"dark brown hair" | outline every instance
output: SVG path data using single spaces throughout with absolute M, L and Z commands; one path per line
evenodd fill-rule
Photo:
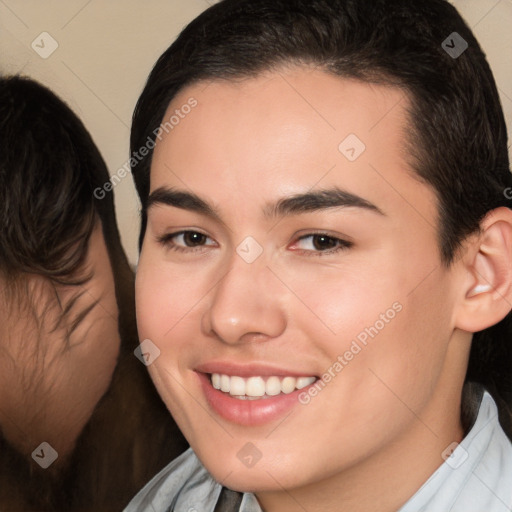
M 28 455 L 19 453 L 0 435 L 0 509 L 7 510 L 109 511 L 122 509 L 139 489 L 162 467 L 185 449 L 187 445 L 154 388 L 145 368 L 132 353 L 138 344 L 134 300 L 134 275 L 123 250 L 116 222 L 112 189 L 105 188 L 100 200 L 93 191 L 109 182 L 109 175 L 106 165 L 89 133 L 73 111 L 50 90 L 29 78 L 15 77 L 0 78 L 0 274 L 9 288 L 16 291 L 10 297 L 22 302 L 30 300 L 17 285 L 30 275 L 37 275 L 56 285 L 80 287 L 91 275 L 84 274 L 82 267 L 94 224 L 99 218 L 113 273 L 119 314 L 118 328 L 121 340 L 121 350 L 110 388 L 97 405 L 64 468 L 41 470 Z

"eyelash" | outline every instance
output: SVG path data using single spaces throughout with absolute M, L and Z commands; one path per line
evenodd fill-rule
M 334 254 L 347 249 L 353 246 L 353 243 L 330 235 L 324 232 L 308 233 L 300 237 L 296 240 L 298 241 L 312 237 L 324 237 L 334 241 L 339 245 L 335 248 L 323 251 L 317 250 L 313 251 L 309 250 L 297 250 L 300 252 L 308 256 L 316 256 L 320 257 Z M 166 234 L 162 236 L 158 237 L 157 241 L 162 245 L 168 249 L 182 253 L 192 253 L 201 251 L 204 245 L 186 248 L 175 244 L 172 240 L 175 237 L 189 233 L 198 234 L 204 237 L 209 238 L 207 235 L 198 231 L 188 230 L 184 230 L 178 232 Z

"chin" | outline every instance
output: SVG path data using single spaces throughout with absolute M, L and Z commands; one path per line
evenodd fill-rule
M 216 481 L 232 490 L 240 492 L 252 493 L 276 491 L 282 491 L 283 487 L 288 489 L 307 484 L 304 474 L 297 475 L 286 466 L 277 466 L 263 463 L 263 459 L 255 464 L 253 467 L 246 467 L 239 461 L 236 453 L 232 453 L 227 460 L 221 460 L 217 457 L 211 465 L 207 461 L 203 462 L 204 465 Z
M 280 474 L 276 474 L 272 479 L 273 473 L 271 472 L 268 473 L 263 470 L 257 471 L 254 469 L 250 469 L 240 474 L 235 474 L 235 472 L 228 477 L 220 481 L 227 487 L 232 490 L 244 493 L 251 493 L 255 494 L 265 492 L 282 491 L 283 487 L 288 488 L 296 486 L 287 482 L 284 484 Z

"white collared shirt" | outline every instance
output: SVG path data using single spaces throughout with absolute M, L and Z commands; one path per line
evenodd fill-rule
M 484 391 L 476 419 L 468 434 L 445 461 L 398 512 L 512 512 L 512 444 L 505 434 L 499 422 L 497 406 L 490 394 Z M 213 512 L 222 489 L 221 485 L 212 478 L 190 448 L 153 478 L 137 495 L 123 512 Z M 237 512 L 263 512 L 253 494 L 245 493 Z

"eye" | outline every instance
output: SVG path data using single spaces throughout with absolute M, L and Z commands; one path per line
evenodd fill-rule
M 180 231 L 180 232 L 165 234 L 157 239 L 160 244 L 171 250 L 182 252 L 196 252 L 205 246 L 205 242 L 212 239 L 206 235 L 200 232 L 190 230 Z
M 300 237 L 298 240 L 291 248 L 307 255 L 321 256 L 336 253 L 351 247 L 354 243 L 330 235 L 326 233 L 313 233 Z M 158 242 L 168 249 L 181 252 L 194 252 L 201 251 L 203 247 L 216 245 L 211 238 L 201 232 L 188 230 L 166 234 L 158 238 Z M 209 241 L 214 243 L 206 243 Z
M 330 235 L 326 233 L 313 233 L 300 237 L 293 247 L 292 245 L 293 250 L 298 245 L 298 250 L 304 253 L 310 253 L 309 255 L 321 256 L 335 253 L 350 248 L 354 243 Z

